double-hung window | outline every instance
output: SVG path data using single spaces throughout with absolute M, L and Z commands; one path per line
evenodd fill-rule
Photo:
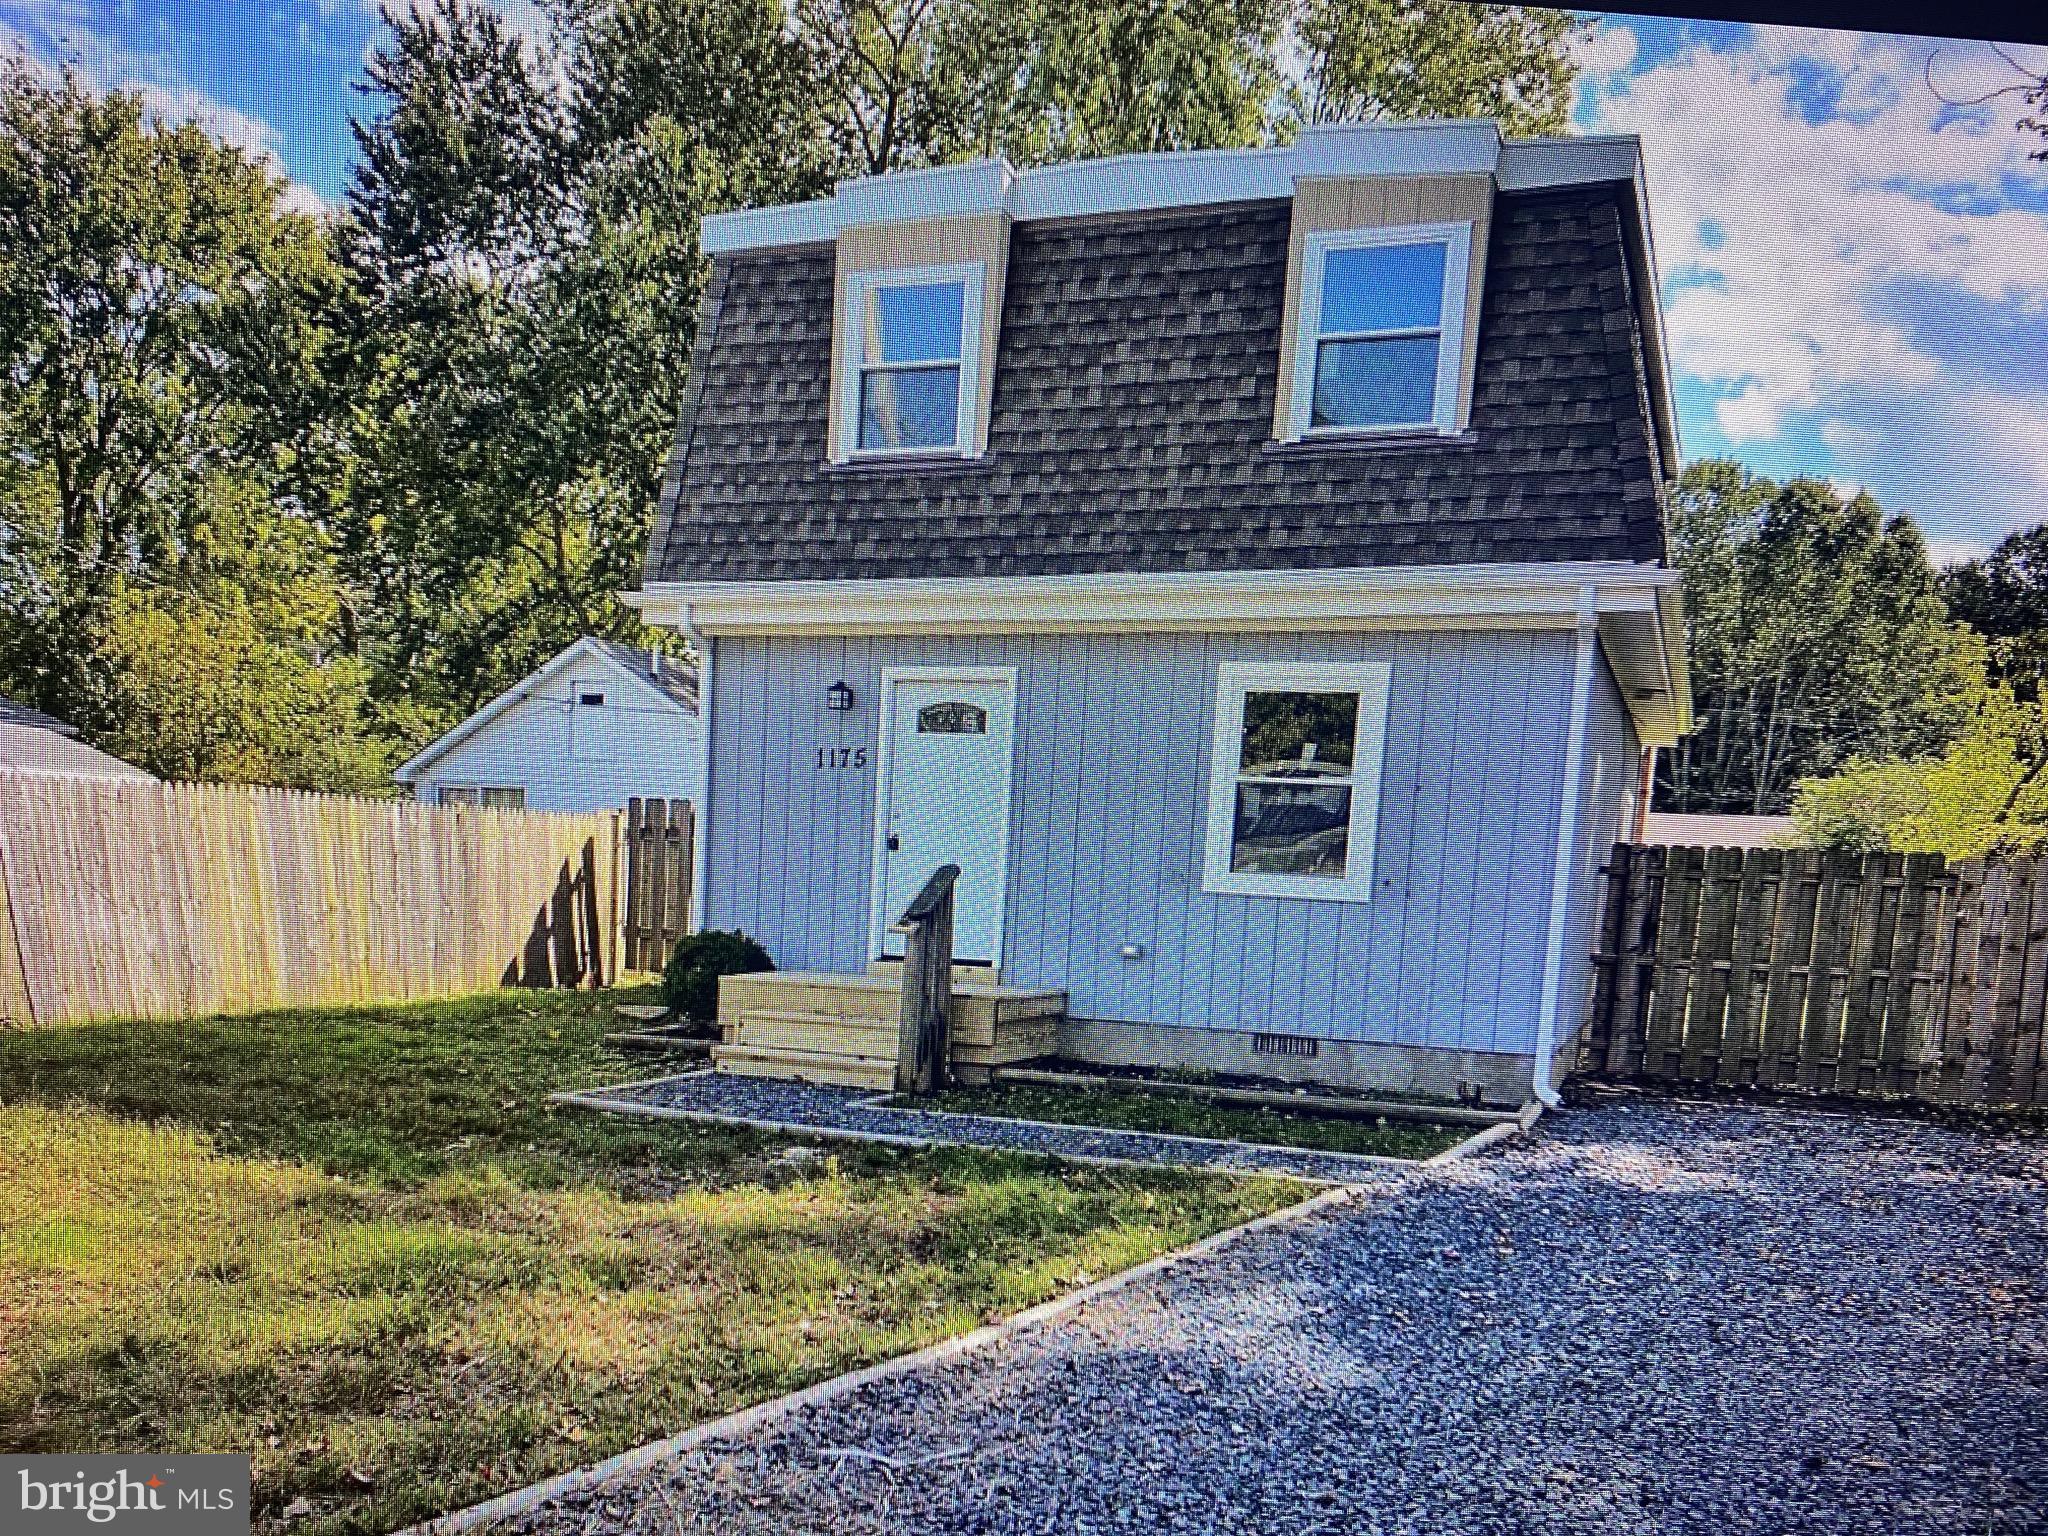
M 1391 667 L 1385 663 L 1224 664 L 1219 668 L 1203 888 L 1213 892 L 1348 901 L 1370 900 Z
M 1471 228 L 1468 223 L 1316 232 L 1304 244 L 1290 422 L 1291 438 L 1370 432 L 1455 431 L 1466 319 L 1465 309 Z
M 982 267 L 977 263 L 956 266 L 855 273 L 848 283 L 840 405 L 841 457 L 970 452 L 976 407 L 982 300 Z

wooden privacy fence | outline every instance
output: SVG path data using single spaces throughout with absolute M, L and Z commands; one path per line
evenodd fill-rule
M 664 968 L 673 943 L 688 931 L 692 898 L 696 826 L 694 809 L 690 801 L 656 798 L 630 798 L 626 812 L 627 878 L 624 926 L 625 969 L 656 972 Z
M 501 985 L 597 985 L 613 976 L 617 960 L 617 813 L 571 815 L 427 806 L 256 787 L 89 780 L 0 774 L 0 1016 L 39 1025 L 108 1017 L 181 1017 L 282 1007 L 401 1001 L 454 995 Z
M 1609 861 L 1595 958 L 1595 983 L 1582 1069 L 1607 1078 L 1764 1085 L 1843 1093 L 1875 1093 L 1984 1104 L 2048 1102 L 2048 1074 L 2042 1059 L 2044 1013 L 2048 1013 L 2048 858 L 1977 859 L 1947 866 L 1941 856 L 1616 845 Z

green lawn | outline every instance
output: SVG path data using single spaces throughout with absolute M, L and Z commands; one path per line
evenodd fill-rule
M 722 1128 L 616 1121 L 547 1105 L 545 1093 L 649 1072 L 602 1049 L 609 999 L 575 994 L 503 993 L 443 1004 L 0 1034 L 0 1451 L 251 1450 L 259 1527 L 310 1533 L 380 1532 L 583 1463 L 772 1395 L 966 1329 L 1299 1197 L 1294 1186 L 1158 1171 L 1080 1169 L 997 1155 L 852 1146 L 792 1159 L 787 1141 Z
M 1087 1090 L 1021 1084 L 948 1091 L 903 1106 L 1108 1128 L 1144 1131 L 1335 1152 L 1413 1159 L 1429 1158 L 1473 1134 L 1472 1129 L 1401 1120 L 1359 1121 L 1290 1110 L 1244 1107 L 1173 1095 L 1129 1091 Z

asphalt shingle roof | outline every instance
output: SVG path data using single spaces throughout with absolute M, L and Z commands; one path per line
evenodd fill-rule
M 1462 439 L 1362 445 L 1279 445 L 1271 439 L 1291 207 L 1285 202 L 1229 205 L 1170 214 L 1020 224 L 1014 229 L 996 362 L 988 453 L 978 461 L 830 467 L 825 457 L 834 253 L 824 245 L 733 255 L 714 264 L 679 429 L 645 566 L 649 581 L 1055 574 L 1662 558 L 1661 477 L 1624 236 L 1623 188 L 1597 186 L 1498 196 L 1488 252 L 1471 429 Z
M 668 653 L 663 653 L 657 671 L 653 652 L 645 648 L 629 646 L 599 638 L 596 643 L 614 658 L 691 712 L 697 709 L 697 680 L 695 667 Z

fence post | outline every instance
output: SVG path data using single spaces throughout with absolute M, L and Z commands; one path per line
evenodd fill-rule
M 7 856 L 4 814 L 0 814 L 0 1021 L 33 1026 L 37 1022 L 10 892 L 10 861 Z
M 960 870 L 956 864 L 940 865 L 909 905 L 893 929 L 907 935 L 900 999 L 896 1091 L 907 1094 L 924 1094 L 946 1085 L 949 1075 L 954 889 Z

